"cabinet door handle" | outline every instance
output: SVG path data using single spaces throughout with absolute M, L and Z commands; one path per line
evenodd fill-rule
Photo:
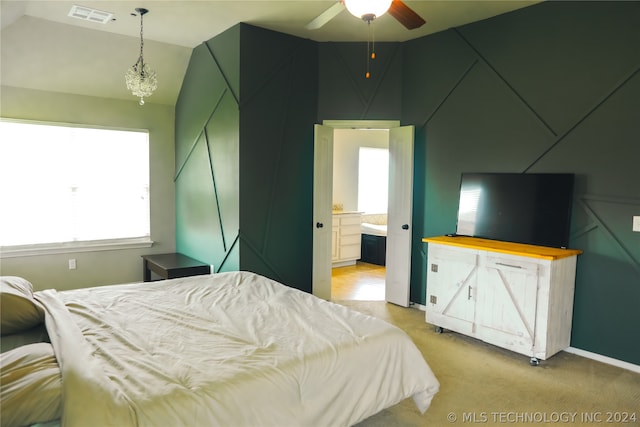
M 497 265 L 513 268 L 521 269 L 523 268 L 522 266 L 514 265 L 498 262 L 494 263 Z
M 409 229 L 409 225 L 408 224 L 404 224 L 403 226 L 402 224 L 402 228 L 403 230 L 407 230 Z
M 316 223 L 316 228 L 323 228 L 323 223 L 319 222 Z
M 471 300 L 471 291 L 472 287 L 470 286 L 468 286 L 468 300 Z

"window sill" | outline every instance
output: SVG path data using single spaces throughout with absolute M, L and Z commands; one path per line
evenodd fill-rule
M 8 246 L 0 247 L 0 258 L 10 258 L 68 253 L 87 252 L 143 248 L 151 247 L 154 242 L 148 237 L 137 238 L 72 242 L 49 244 L 26 245 L 16 246 Z

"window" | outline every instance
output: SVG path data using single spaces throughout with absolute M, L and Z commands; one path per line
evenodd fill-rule
M 18 121 L 2 119 L 0 123 L 0 198 L 2 205 L 0 212 L 0 253 L 3 257 L 48 252 L 63 252 L 71 250 L 110 248 L 114 245 L 133 244 L 150 246 L 149 195 L 149 145 L 147 132 L 83 127 L 71 125 Z
M 358 193 L 358 210 L 370 214 L 380 214 L 387 213 L 388 205 L 388 176 L 389 154 L 388 149 L 378 148 L 360 147 L 359 154 Z

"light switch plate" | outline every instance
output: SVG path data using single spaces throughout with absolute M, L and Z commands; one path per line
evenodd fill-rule
M 633 218 L 633 222 L 632 231 L 636 232 L 640 232 L 640 216 L 634 216 Z

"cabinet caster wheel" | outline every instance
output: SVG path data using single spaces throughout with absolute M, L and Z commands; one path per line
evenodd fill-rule
M 443 332 L 443 328 L 438 326 L 437 326 L 434 328 L 436 333 L 438 334 L 442 334 Z
M 538 366 L 540 363 L 539 359 L 535 357 L 532 357 L 530 360 L 530 365 L 533 366 Z

